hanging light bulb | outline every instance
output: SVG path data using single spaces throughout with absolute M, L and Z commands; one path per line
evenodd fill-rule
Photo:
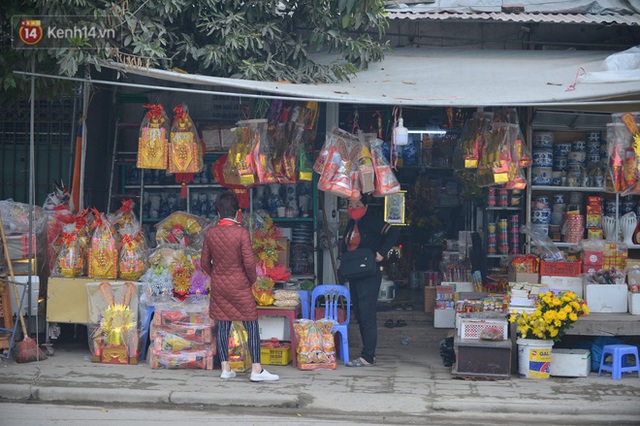
M 398 124 L 394 131 L 394 142 L 396 146 L 406 146 L 408 143 L 408 129 L 403 126 L 403 119 L 401 116 L 398 120 Z

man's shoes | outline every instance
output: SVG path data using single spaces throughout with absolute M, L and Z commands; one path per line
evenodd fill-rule
M 236 372 L 232 370 L 226 371 L 223 370 L 220 376 L 221 379 L 228 379 L 235 378 L 236 376 Z
M 271 381 L 275 381 L 279 380 L 279 376 L 274 374 L 269 373 L 268 371 L 263 369 L 261 373 L 257 374 L 255 373 L 251 373 L 250 377 L 250 381 L 254 382 Z

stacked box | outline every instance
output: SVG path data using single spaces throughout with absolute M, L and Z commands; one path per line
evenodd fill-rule
M 436 304 L 434 314 L 434 328 L 455 328 L 455 313 L 454 288 L 451 286 L 445 286 L 441 285 L 436 287 Z
M 208 315 L 206 311 L 190 311 L 172 308 L 167 310 L 156 306 L 151 337 L 152 346 L 149 363 L 152 369 L 162 368 L 173 369 L 202 369 L 209 370 L 213 369 L 214 356 L 216 352 L 216 343 L 214 327 L 214 322 Z

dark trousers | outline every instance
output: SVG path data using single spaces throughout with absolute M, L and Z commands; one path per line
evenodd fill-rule
M 242 323 L 246 330 L 249 350 L 253 363 L 261 363 L 261 361 L 259 327 L 257 319 L 256 321 L 243 321 Z M 218 356 L 221 362 L 228 362 L 228 342 L 232 321 L 217 321 L 217 350 Z
M 374 363 L 375 354 L 377 343 L 377 304 L 381 283 L 381 274 L 377 274 L 363 279 L 349 281 L 350 294 L 354 309 L 354 314 L 357 319 L 362 340 L 363 346 L 361 357 L 370 363 Z

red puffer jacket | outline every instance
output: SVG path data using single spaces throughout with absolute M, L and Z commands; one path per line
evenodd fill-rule
M 258 318 L 255 300 L 250 287 L 257 279 L 255 262 L 248 231 L 239 225 L 223 226 L 218 225 L 208 230 L 204 240 L 201 260 L 203 269 L 211 278 L 211 286 L 209 316 L 214 320 L 237 321 L 252 321 Z

